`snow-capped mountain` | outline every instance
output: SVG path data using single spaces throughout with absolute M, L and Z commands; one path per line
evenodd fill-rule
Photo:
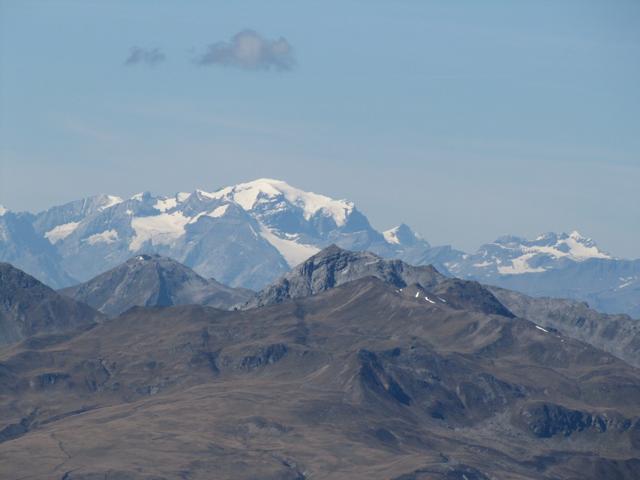
M 520 237 L 510 236 L 500 237 L 492 243 L 483 245 L 474 255 L 462 255 L 445 263 L 450 273 L 459 276 L 468 276 L 488 278 L 498 275 L 517 275 L 529 273 L 538 273 L 565 267 L 571 263 L 580 262 L 591 259 L 614 259 L 611 255 L 599 249 L 593 240 L 582 236 L 577 230 L 569 234 L 548 233 L 538 236 L 533 242 Z
M 370 251 L 384 258 L 397 258 L 413 265 L 433 265 L 444 274 L 513 289 L 535 296 L 543 295 L 586 300 L 595 308 L 610 313 L 627 313 L 640 317 L 640 261 L 616 259 L 578 232 L 567 234 L 546 233 L 532 240 L 511 236 L 502 237 L 471 254 L 446 246 L 432 246 L 404 224 L 382 232 L 375 229 L 353 203 L 298 189 L 280 180 L 260 179 L 211 191 L 199 190 L 167 196 L 157 196 L 144 192 L 125 199 L 112 195 L 100 195 L 54 207 L 35 215 L 0 210 L 0 260 L 10 262 L 54 287 L 63 287 L 89 279 L 124 262 L 135 254 L 157 254 L 170 257 L 188 266 L 204 277 L 214 278 L 227 285 L 258 290 L 330 244 L 354 251 Z
M 595 309 L 609 313 L 625 313 L 640 318 L 640 260 L 626 260 L 616 258 L 598 247 L 593 240 L 574 231 L 569 234 L 546 233 L 530 241 L 519 237 L 506 236 L 484 245 L 473 255 L 451 249 L 440 261 L 441 269 L 458 277 L 472 279 L 522 292 L 532 296 L 543 296 L 576 299 L 586 301 Z
M 371 226 L 366 218 L 351 202 L 297 189 L 280 180 L 260 179 L 209 192 L 201 190 L 165 197 L 143 192 L 126 199 L 110 195 L 97 196 L 52 208 L 35 216 L 33 222 L 34 228 L 62 258 L 61 263 L 67 273 L 77 280 L 85 280 L 121 263 L 136 253 L 155 253 L 171 257 L 186 264 L 202 275 L 214 278 L 229 285 L 258 289 L 332 243 L 354 250 L 370 250 L 387 257 L 425 254 L 430 244 L 416 236 L 407 226 L 401 226 L 391 241 Z

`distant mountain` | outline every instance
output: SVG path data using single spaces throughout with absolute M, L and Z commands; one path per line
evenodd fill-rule
M 134 254 L 155 253 L 177 259 L 205 277 L 213 277 L 228 285 L 259 289 L 326 246 L 335 243 L 345 248 L 373 251 L 386 257 L 417 258 L 430 248 L 429 244 L 417 236 L 406 225 L 382 234 L 371 227 L 366 217 L 350 202 L 300 190 L 278 180 L 262 179 L 209 192 L 199 190 L 167 197 L 141 193 L 125 200 L 111 195 L 101 195 L 55 207 L 33 216 L 34 228 L 61 257 L 61 264 L 70 276 L 85 281 L 125 261 Z M 67 286 L 70 280 L 50 282 L 55 286 Z
M 570 234 L 547 233 L 531 241 L 516 237 L 502 237 L 490 244 L 483 245 L 476 254 L 470 255 L 450 250 L 447 258 L 440 260 L 450 274 L 463 278 L 469 278 L 535 296 L 569 298 L 588 302 L 591 307 L 606 313 L 626 313 L 640 319 L 640 260 L 625 260 L 615 258 L 598 247 L 594 241 L 574 231 Z
M 413 265 L 432 265 L 443 274 L 517 290 L 532 296 L 566 297 L 587 302 L 594 308 L 609 313 L 625 313 L 640 318 L 640 260 L 618 259 L 598 247 L 594 241 L 575 232 L 568 234 L 547 233 L 531 240 L 508 235 L 484 245 L 475 253 L 466 253 L 448 246 L 432 246 L 404 224 L 382 232 L 375 229 L 353 203 L 298 189 L 280 180 L 260 179 L 211 191 L 198 190 L 167 197 L 141 193 L 125 199 L 110 195 L 100 195 L 58 206 L 36 214 L 6 214 L 0 218 L 0 259 L 11 262 L 56 288 L 87 280 L 124 262 L 132 256 L 142 254 L 157 254 L 173 258 L 207 278 L 212 277 L 227 285 L 259 290 L 330 244 L 354 251 L 370 251 L 384 258 L 402 260 Z M 11 219 L 21 225 L 1 226 Z
M 68 332 L 73 330 L 91 325 L 103 319 L 102 315 L 87 305 L 61 295 L 29 275 L 7 263 L 0 263 L 0 345 L 15 343 L 34 335 Z
M 11 349 L 0 349 L 0 464 L 6 478 L 106 479 L 314 479 L 479 480 L 638 479 L 640 474 L 640 371 L 604 352 L 527 320 L 456 308 L 432 298 L 432 293 L 415 285 L 399 290 L 394 284 L 369 276 L 293 301 L 242 311 L 224 311 L 200 306 L 138 307 L 71 338 L 57 338 L 44 342 L 24 342 Z
M 64 269 L 62 263 L 62 257 L 54 246 L 35 230 L 33 225 L 34 219 L 33 215 L 26 213 L 19 213 L 11 212 L 0 205 L 0 261 L 10 263 L 36 277 L 45 283 L 56 286 L 63 286 L 73 284 L 74 280 Z
M 33 223 L 35 230 L 54 244 L 68 236 L 78 225 L 80 221 L 93 214 L 102 211 L 120 203 L 124 200 L 120 197 L 109 195 L 97 195 L 95 196 L 75 201 L 59 206 L 53 207 L 37 215 Z
M 85 303 L 110 316 L 115 316 L 135 306 L 164 306 L 194 304 L 206 305 L 226 309 L 246 302 L 255 293 L 249 290 L 230 288 L 212 279 L 205 279 L 189 268 L 171 259 L 157 255 L 138 255 L 119 266 L 100 275 L 85 283 L 64 289 L 60 293 Z
M 376 277 L 401 291 L 410 287 L 405 293 L 429 303 L 445 304 L 451 307 L 477 311 L 487 314 L 514 316 L 490 292 L 476 282 L 453 279 L 444 276 L 431 266 L 414 267 L 399 260 L 386 260 L 369 252 L 353 252 L 331 245 L 302 263 L 260 292 L 248 302 L 247 307 L 254 307 L 281 303 L 289 300 L 307 297 L 355 280 L 368 277 Z

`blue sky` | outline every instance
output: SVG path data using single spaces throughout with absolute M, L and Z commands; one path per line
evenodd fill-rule
M 547 231 L 579 230 L 616 255 L 640 258 L 640 3 L 634 0 L 600 1 L 507 1 L 349 0 L 316 2 L 294 1 L 58 1 L 0 0 L 0 203 L 14 210 L 36 210 L 98 192 L 127 196 L 145 189 L 160 194 L 218 187 L 260 177 L 280 178 L 295 186 L 354 201 L 380 230 L 405 221 L 434 244 L 450 244 L 470 251 L 504 233 L 531 236 Z M 240 68 L 232 64 L 196 64 L 212 43 L 225 42 L 248 28 L 271 40 L 284 39 L 293 49 L 296 65 L 289 70 Z M 124 65 L 132 47 L 158 50 L 166 58 L 155 64 Z

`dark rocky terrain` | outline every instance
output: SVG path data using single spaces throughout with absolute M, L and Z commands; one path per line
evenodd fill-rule
M 387 260 L 369 252 L 355 252 L 342 249 L 335 245 L 331 245 L 302 263 L 260 292 L 247 303 L 246 307 L 253 307 L 275 304 L 316 294 L 346 283 L 369 276 L 377 278 L 398 289 L 403 289 L 409 286 L 417 286 L 421 293 L 415 290 L 411 291 L 427 302 L 445 303 L 452 307 L 508 316 L 513 316 L 491 293 L 477 282 L 449 278 L 441 274 L 431 265 L 415 267 L 399 260 Z
M 138 307 L 82 332 L 34 337 L 0 351 L 0 463 L 5 478 L 108 479 L 303 479 L 307 478 L 364 479 L 637 479 L 640 475 L 640 371 L 603 351 L 509 314 L 492 314 L 434 299 L 436 285 L 409 284 L 406 288 L 369 276 L 302 298 L 243 311 L 224 311 L 202 306 Z
M 46 333 L 50 334 L 64 332 L 89 326 L 103 319 L 101 314 L 85 304 L 61 295 L 29 275 L 7 263 L 0 263 L 0 345 L 10 344 L 34 335 Z
M 568 336 L 585 342 L 615 355 L 636 367 L 640 367 L 640 321 L 623 314 L 616 315 L 601 313 L 589 307 L 587 303 L 573 300 L 544 297 L 531 297 L 521 293 L 496 287 L 487 287 L 498 299 L 504 305 L 517 316 L 531 320 L 546 328 L 554 329 Z
M 134 306 L 164 306 L 193 304 L 206 305 L 224 309 L 228 309 L 245 302 L 255 294 L 251 290 L 227 287 L 213 279 L 205 279 L 189 268 L 169 258 L 156 255 L 137 255 L 119 266 L 104 273 L 82 284 L 60 290 L 63 294 L 85 303 L 110 316 L 116 316 Z

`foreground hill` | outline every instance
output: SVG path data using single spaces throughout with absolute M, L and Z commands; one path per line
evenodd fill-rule
M 0 263 L 0 345 L 13 343 L 37 334 L 52 333 L 59 333 L 88 326 L 103 319 L 102 315 L 87 305 L 61 295 L 29 275 L 7 263 Z
M 171 259 L 157 255 L 138 255 L 119 266 L 100 275 L 82 284 L 64 289 L 61 293 L 85 303 L 110 316 L 116 316 L 134 306 L 165 306 L 191 304 L 206 305 L 224 309 L 246 302 L 254 293 L 246 289 L 230 288 L 212 279 L 205 279 L 189 268 Z
M 316 294 L 274 305 L 234 312 L 196 306 L 133 309 L 71 338 L 25 343 L 0 351 L 0 464 L 10 477 L 79 479 L 110 478 L 124 479 L 227 478 L 303 479 L 308 478 L 361 479 L 635 479 L 640 475 L 640 371 L 604 352 L 522 319 L 451 307 L 444 302 L 428 301 L 430 293 L 415 285 L 403 289 L 368 276 Z

